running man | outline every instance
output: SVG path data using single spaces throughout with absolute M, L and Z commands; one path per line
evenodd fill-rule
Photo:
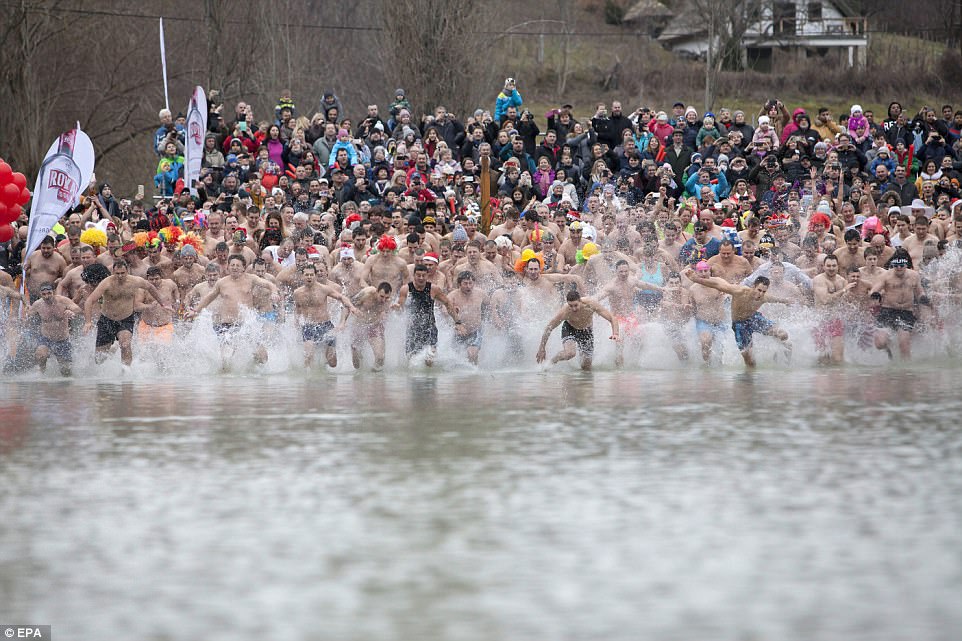
M 844 337 L 845 331 L 843 298 L 858 286 L 856 282 L 850 282 L 839 274 L 839 261 L 836 255 L 827 255 L 822 262 L 822 272 L 815 276 L 812 280 L 815 306 L 822 315 L 814 332 L 815 343 L 819 354 L 819 364 L 842 364 L 844 357 Z
M 307 263 L 301 269 L 301 274 L 304 284 L 293 291 L 293 297 L 296 313 L 301 322 L 306 368 L 311 368 L 317 345 L 322 343 L 325 347 L 325 354 L 328 365 L 332 368 L 337 367 L 335 328 L 330 319 L 327 298 L 333 298 L 341 302 L 347 312 L 354 313 L 358 311 L 350 300 L 335 289 L 317 282 L 317 268 L 313 263 Z
M 898 248 L 889 263 L 889 269 L 876 279 L 869 296 L 882 304 L 877 318 L 878 328 L 875 335 L 875 347 L 880 350 L 888 350 L 892 331 L 896 334 L 901 357 L 908 360 L 911 356 L 911 340 L 917 318 L 915 312 L 918 304 L 925 304 L 928 300 L 922 287 L 919 273 L 912 268 L 912 260 L 908 252 L 903 248 Z
M 100 364 L 106 359 L 108 351 L 115 341 L 119 343 L 122 363 L 128 367 L 132 362 L 132 337 L 136 319 L 134 307 L 138 290 L 145 290 L 158 304 L 169 312 L 174 312 L 165 302 L 161 293 L 147 280 L 129 274 L 126 260 L 120 258 L 113 260 L 112 275 L 107 277 L 97 286 L 84 303 L 84 312 L 85 318 L 84 333 L 88 333 L 92 327 L 92 315 L 94 304 L 102 298 L 102 303 L 97 328 L 95 360 Z
M 694 310 L 695 327 L 701 349 L 704 364 L 710 364 L 716 337 L 722 337 L 728 332 L 726 303 L 727 299 L 726 293 L 700 283 L 694 278 L 689 291 Z M 699 261 L 696 265 L 695 270 L 698 275 L 706 278 L 711 276 L 711 267 L 707 261 Z
M 592 323 L 595 313 L 610 322 L 612 329 L 610 340 L 619 341 L 618 319 L 597 302 L 590 299 L 584 298 L 574 289 L 566 294 L 566 303 L 549 322 L 543 334 L 536 356 L 536 362 L 541 363 L 545 360 L 547 341 L 555 327 L 562 324 L 562 350 L 551 359 L 552 364 L 572 359 L 577 355 L 577 350 L 581 352 L 581 370 L 591 371 L 594 343 L 594 339 Z
M 72 355 L 72 346 L 70 340 L 70 321 L 81 314 L 83 310 L 67 297 L 54 294 L 53 285 L 48 282 L 39 286 L 40 299 L 29 307 L 28 315 L 37 315 L 40 319 L 40 329 L 35 356 L 41 372 L 45 372 L 47 360 L 52 353 L 56 357 L 63 376 L 69 376 L 71 371 Z
M 240 255 L 233 255 L 228 260 L 228 276 L 217 280 L 209 291 L 196 306 L 185 313 L 185 320 L 195 318 L 205 308 L 219 298 L 220 302 L 213 314 L 213 329 L 221 341 L 222 369 L 228 370 L 228 361 L 233 352 L 234 339 L 242 326 L 244 311 L 254 309 L 254 291 L 259 288 L 267 288 L 279 300 L 276 286 L 263 279 L 246 272 L 246 259 Z M 258 343 L 255 347 L 254 359 L 257 364 L 264 364 L 269 356 L 263 345 Z
M 473 272 L 469 270 L 459 272 L 456 280 L 457 289 L 449 295 L 449 299 L 458 311 L 459 318 L 455 325 L 455 337 L 458 344 L 465 346 L 469 361 L 473 364 L 478 365 L 479 353 L 483 338 L 482 322 L 488 311 L 488 296 L 476 288 L 475 276 Z
M 427 350 L 425 365 L 429 367 L 433 365 L 438 337 L 433 301 L 438 300 L 443 304 L 456 324 L 460 321 L 457 311 L 449 299 L 439 290 L 431 285 L 427 279 L 428 268 L 424 265 L 417 265 L 414 270 L 413 280 L 401 288 L 398 300 L 394 307 L 397 310 L 401 310 L 410 295 L 411 300 L 409 320 L 405 345 L 405 351 L 409 358 L 416 353 Z
M 385 315 L 389 311 L 392 292 L 392 288 L 389 282 L 381 282 L 376 288 L 371 286 L 364 288 L 353 297 L 352 301 L 356 310 L 351 344 L 352 360 L 355 369 L 359 369 L 361 364 L 361 345 L 366 341 L 370 344 L 374 357 L 374 371 L 379 371 L 383 368 L 385 360 L 385 349 L 384 326 Z M 346 323 L 350 310 L 344 306 L 340 326 Z
M 747 367 L 754 368 L 756 364 L 752 350 L 753 334 L 760 333 L 777 338 L 790 350 L 787 333 L 761 314 L 758 310 L 766 302 L 792 304 L 792 300 L 779 298 L 766 295 L 771 281 L 763 276 L 756 277 L 751 287 L 733 284 L 719 277 L 702 276 L 689 267 L 685 273 L 692 282 L 714 289 L 732 296 L 732 306 L 731 310 L 732 326 L 736 342 Z

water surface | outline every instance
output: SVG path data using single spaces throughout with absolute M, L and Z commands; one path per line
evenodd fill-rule
M 962 403 L 951 366 L 929 365 L 742 371 L 738 368 L 580 373 L 569 367 L 547 372 L 464 370 L 206 376 L 190 385 L 168 377 L 91 375 L 72 380 L 21 378 L 0 385 L 0 620 L 52 624 L 54 639 L 275 639 L 464 639 L 813 639 L 958 639 L 962 634 Z

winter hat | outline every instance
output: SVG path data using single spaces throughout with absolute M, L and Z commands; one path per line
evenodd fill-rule
M 349 134 L 347 130 L 342 128 L 338 132 L 338 137 L 349 136 Z
M 691 113 L 697 116 L 697 110 L 690 106 L 686 109 L 685 114 L 686 117 L 689 113 Z
M 384 125 L 379 121 L 374 125 L 373 129 L 383 132 L 384 130 Z
M 721 165 L 725 164 L 726 166 L 729 162 L 729 157 L 725 154 L 719 154 L 717 161 L 718 164 Z
M 709 111 L 704 114 L 704 118 L 706 118 L 710 117 L 714 119 L 715 118 L 715 114 L 714 113 Z
M 405 97 L 405 92 L 403 88 L 397 88 L 395 92 L 395 96 Z
M 820 141 L 816 143 L 814 147 L 815 151 L 823 151 L 827 149 L 828 147 L 826 143 L 821 141 Z
M 856 112 L 861 113 L 862 113 L 862 108 L 861 106 L 857 104 L 853 104 L 850 111 L 850 115 L 854 115 Z
M 770 123 L 770 119 L 767 115 L 763 115 L 759 117 L 758 122 L 760 126 L 763 125 L 769 125 Z
M 453 231 L 452 236 L 452 242 L 459 243 L 468 242 L 468 236 L 466 231 L 462 225 L 457 225 Z

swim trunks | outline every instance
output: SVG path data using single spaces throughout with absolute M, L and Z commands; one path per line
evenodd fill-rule
M 213 330 L 220 340 L 222 342 L 227 342 L 231 341 L 239 330 L 241 326 L 237 323 L 229 322 L 223 323 L 213 323 Z
M 305 323 L 302 328 L 302 337 L 304 342 L 312 342 L 316 344 L 323 343 L 326 347 L 331 347 L 335 346 L 336 340 L 333 332 L 334 326 L 331 321 L 326 321 L 322 323 Z
M 732 328 L 734 332 L 737 346 L 739 350 L 743 351 L 752 346 L 752 338 L 754 333 L 766 333 L 774 327 L 774 323 L 765 317 L 760 312 L 756 312 L 751 316 L 744 320 L 732 322 Z
M 164 343 L 171 343 L 174 333 L 174 326 L 171 322 L 160 326 L 155 326 L 148 324 L 141 320 L 138 324 L 137 328 L 138 338 L 144 340 L 152 340 Z
M 47 348 L 51 354 L 55 356 L 60 363 L 67 363 L 72 362 L 72 345 L 68 339 L 58 341 L 39 335 L 38 338 L 38 346 L 42 346 Z
M 703 333 L 713 333 L 711 334 L 724 333 L 728 330 L 724 323 L 713 323 L 700 319 L 696 318 L 695 323 L 696 333 L 700 334 Z
M 467 347 L 473 347 L 480 348 L 482 343 L 483 337 L 481 329 L 480 328 L 463 336 L 455 333 L 456 342 Z
M 279 323 L 279 316 L 276 310 L 269 311 L 263 312 L 258 312 L 258 319 L 264 322 L 275 323 Z
M 831 338 L 843 337 L 845 329 L 842 319 L 837 318 L 822 322 L 815 327 L 814 334 L 814 338 L 816 346 L 819 351 L 823 351 L 827 348 Z
M 581 329 L 576 328 L 564 320 L 562 327 L 562 341 L 570 340 L 575 341 L 584 356 L 589 356 L 593 354 L 594 340 L 592 327 Z
M 903 331 L 910 332 L 914 330 L 916 320 L 916 316 L 912 311 L 900 309 L 882 307 L 877 317 L 877 321 L 880 327 L 889 328 L 898 331 Z
M 133 334 L 135 323 L 135 315 L 133 314 L 122 320 L 113 320 L 102 314 L 99 319 L 97 327 L 96 348 L 105 347 L 113 344 L 118 338 L 119 333 L 123 331 Z

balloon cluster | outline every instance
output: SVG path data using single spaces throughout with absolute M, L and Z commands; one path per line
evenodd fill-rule
M 26 177 L 21 173 L 13 171 L 9 164 L 0 159 L 0 242 L 7 242 L 13 237 L 14 231 L 11 224 L 20 217 L 23 205 L 27 203 L 31 197 L 31 193 L 26 186 Z

